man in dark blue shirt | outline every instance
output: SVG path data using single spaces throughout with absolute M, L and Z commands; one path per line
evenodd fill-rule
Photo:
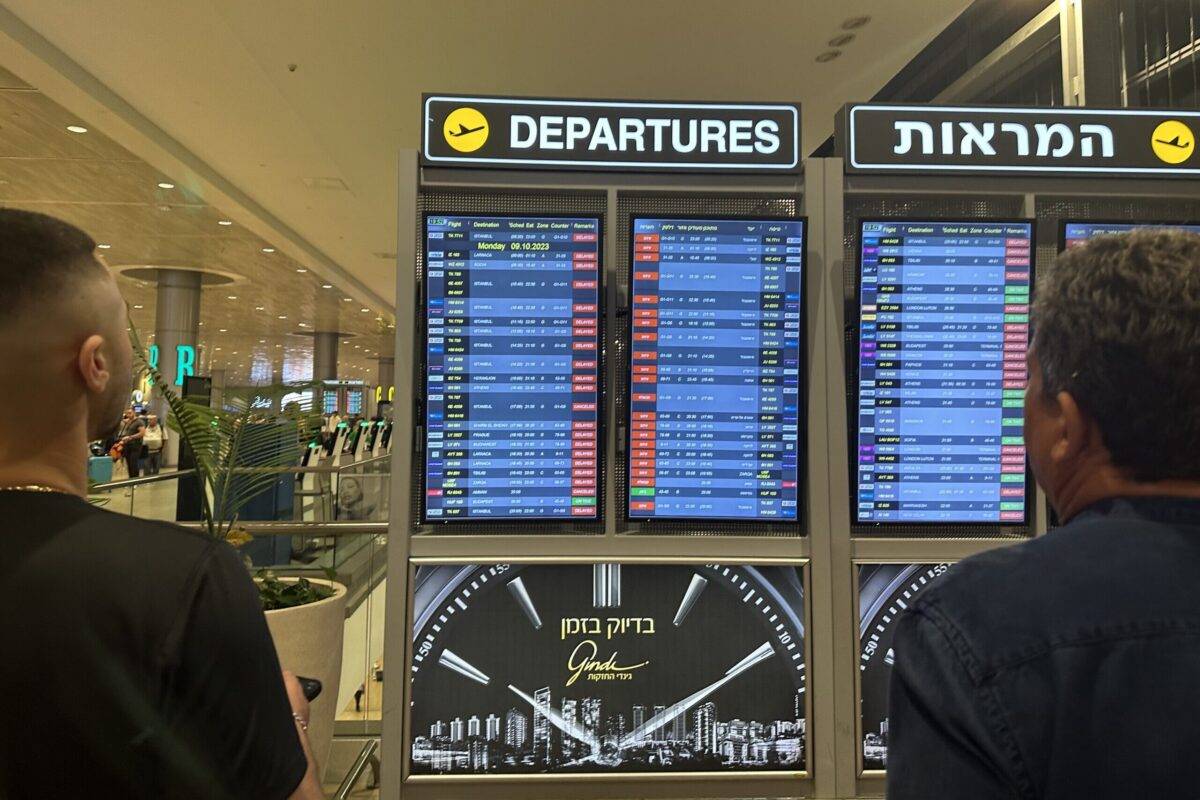
M 1200 719 L 1200 236 L 1146 231 L 1096 239 L 1063 255 L 1042 285 L 1035 305 L 1025 435 L 1032 471 L 1064 525 L 1038 539 L 971 558 L 959 564 L 916 602 L 898 625 L 891 689 L 888 794 L 894 800 L 948 798 L 1114 798 L 1195 796 L 1195 728 Z

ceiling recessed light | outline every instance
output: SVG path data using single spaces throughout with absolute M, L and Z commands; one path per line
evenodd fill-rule
M 229 226 L 233 225 L 233 221 L 225 219 L 218 220 L 218 225 L 225 226 Z
M 348 297 L 344 297 L 343 300 L 345 302 L 352 302 L 352 298 Z
M 221 351 L 222 348 L 221 347 L 217 347 L 216 346 L 215 351 Z
M 222 328 L 218 330 L 221 333 L 227 332 L 227 329 L 223 328 Z
M 157 186 L 162 189 L 171 189 L 175 188 L 175 184 L 166 181 L 162 181 L 157 184 Z
M 98 243 L 97 246 L 100 249 L 109 249 L 111 248 L 111 244 L 105 243 Z
M 301 322 L 297 324 L 301 327 L 309 327 L 307 323 Z
M 275 348 L 279 349 L 283 347 L 282 346 L 281 344 L 277 344 L 276 343 Z
M 235 300 L 239 299 L 237 295 L 230 295 L 226 297 L 229 300 Z
M 369 313 L 370 309 L 365 307 L 360 309 L 360 312 L 365 313 Z
M 232 351 L 231 355 L 237 355 L 238 353 L 238 351 Z
M 298 273 L 307 273 L 308 269 L 300 267 L 302 268 L 297 268 L 296 271 Z
M 332 284 L 322 284 L 322 288 L 325 289 L 331 289 L 333 288 Z
M 270 254 L 275 252 L 275 248 L 271 247 L 264 247 L 260 250 L 264 253 Z
M 266 343 L 266 341 L 265 339 L 261 339 L 260 338 L 259 343 Z
M 838 58 L 842 53 L 838 50 L 829 50 L 818 55 L 814 60 L 818 63 L 826 63 Z
M 278 315 L 277 319 L 283 320 L 287 319 L 287 315 Z
M 88 128 L 81 125 L 68 125 L 66 128 L 68 131 L 77 134 L 83 134 L 88 132 Z
M 137 310 L 141 310 L 143 307 L 143 305 L 139 305 L 134 305 L 133 308 Z
M 260 311 L 260 312 L 265 310 L 265 307 L 260 306 L 256 306 L 255 309 L 255 311 Z

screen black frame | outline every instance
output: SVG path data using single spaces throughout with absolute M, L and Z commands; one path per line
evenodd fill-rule
M 1139 228 L 1163 228 L 1185 226 L 1194 226 L 1200 228 L 1200 221 L 1168 221 L 1155 219 L 1146 221 L 1123 219 L 1087 219 L 1075 217 L 1061 217 L 1058 221 L 1058 229 L 1057 252 L 1060 254 L 1066 251 L 1067 247 L 1066 229 L 1068 224 L 1117 225 L 1133 225 Z
M 624 310 L 627 320 L 624 330 L 627 340 L 627 355 L 625 367 L 625 390 L 626 418 L 616 422 L 625 426 L 624 448 L 625 483 L 621 505 L 624 523 L 688 527 L 709 522 L 715 523 L 778 528 L 793 526 L 805 532 L 809 505 L 808 432 L 808 359 L 809 333 L 807 327 L 809 233 L 808 217 L 804 214 L 792 217 L 769 215 L 644 215 L 630 214 L 628 226 L 629 238 L 628 243 L 629 271 L 627 300 Z M 632 352 L 634 317 L 633 287 L 636 245 L 635 231 L 638 220 L 654 220 L 680 222 L 774 222 L 801 223 L 803 232 L 800 278 L 801 292 L 799 318 L 801 335 L 798 369 L 797 445 L 797 508 L 795 519 L 771 519 L 739 517 L 683 516 L 659 517 L 630 516 L 630 502 L 632 446 L 632 389 L 633 363 Z
M 605 220 L 604 214 L 546 213 L 458 213 L 424 211 L 421 218 L 423 267 L 418 296 L 419 311 L 420 363 L 423 391 L 420 401 L 420 414 L 414 414 L 414 427 L 420 443 L 420 521 L 422 525 L 438 525 L 457 526 L 468 524 L 495 526 L 555 525 L 559 526 L 603 524 L 606 492 L 604 446 L 606 440 L 605 405 L 605 288 L 604 240 Z M 597 292 L 597 431 L 596 450 L 597 494 L 596 515 L 587 517 L 550 517 L 544 516 L 510 517 L 477 517 L 429 518 L 428 513 L 428 468 L 427 461 L 428 439 L 428 309 L 429 291 L 428 268 L 429 217 L 449 217 L 479 219 L 560 219 L 595 220 L 597 224 L 596 258 Z
M 1037 220 L 1032 218 L 1006 217 L 890 217 L 866 216 L 854 218 L 857 241 L 854 268 L 854 301 L 851 309 L 847 309 L 845 324 L 853 331 L 848 341 L 853 344 L 853 351 L 847 353 L 847 450 L 850 523 L 853 528 L 881 531 L 909 528 L 924 531 L 952 528 L 963 528 L 969 530 L 984 530 L 992 528 L 1031 529 L 1036 497 L 1036 488 L 1028 456 L 1026 451 L 1024 519 L 1020 521 L 861 521 L 858 517 L 858 460 L 858 415 L 860 396 L 861 308 L 863 239 L 862 226 L 866 223 L 922 223 L 945 224 L 949 223 L 1016 224 L 1028 225 L 1030 232 L 1030 297 L 1032 302 L 1036 287 Z M 1028 341 L 1032 343 L 1032 330 Z

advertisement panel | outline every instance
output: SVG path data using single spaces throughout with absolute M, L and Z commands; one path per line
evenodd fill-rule
M 947 563 L 922 564 L 862 564 L 858 566 L 860 650 L 860 687 L 861 721 L 860 726 L 861 762 L 863 770 L 882 770 L 887 767 L 888 721 L 888 689 L 894 657 L 892 646 L 896 622 L 905 609 L 929 586 L 951 566 Z
M 410 774 L 546 774 L 644 772 L 803 771 L 806 765 L 805 594 L 803 565 L 552 564 L 422 565 L 415 570 Z

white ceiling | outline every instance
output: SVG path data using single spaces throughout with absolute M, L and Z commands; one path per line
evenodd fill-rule
M 90 112 L 113 139 L 264 235 L 275 234 L 285 252 L 316 261 L 315 270 L 342 280 L 358 301 L 392 303 L 395 296 L 394 262 L 381 255 L 395 252 L 397 150 L 417 147 L 421 92 L 456 92 L 579 97 L 799 101 L 803 104 L 805 152 L 831 134 L 834 113 L 844 102 L 868 98 L 969 4 L 968 0 L 313 0 L 222 0 L 178 2 L 47 0 L 6 0 L 8 19 L 0 12 L 0 62 L 77 113 Z M 849 17 L 872 17 L 831 63 L 814 62 Z M 338 178 L 347 190 L 309 189 L 305 178 Z M 62 55 L 83 70 L 64 69 Z

